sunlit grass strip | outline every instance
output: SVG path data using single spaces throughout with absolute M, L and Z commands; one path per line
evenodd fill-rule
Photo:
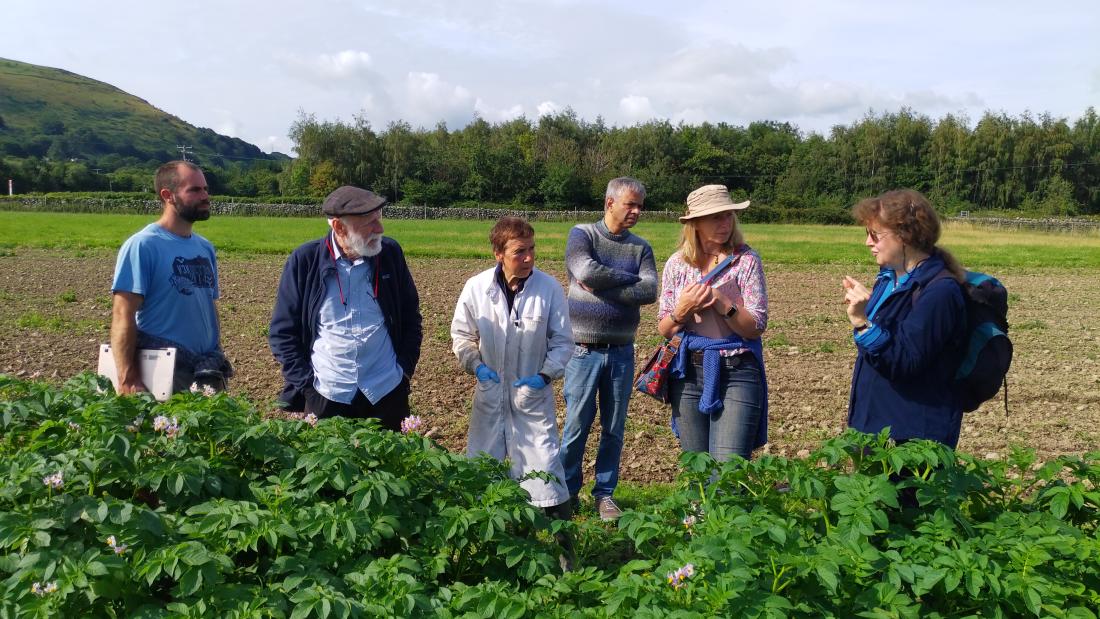
M 1009 267 L 1043 268 L 1050 267 L 1100 268 L 1100 239 L 1094 236 L 991 229 L 961 225 L 947 226 L 942 244 L 953 251 L 965 265 L 981 270 Z M 136 215 L 0 212 L 0 248 L 117 248 L 123 240 L 155 218 Z M 751 224 L 745 226 L 746 240 L 761 254 L 766 264 L 867 264 L 870 260 L 862 229 L 854 226 Z M 213 242 L 221 254 L 287 254 L 300 243 L 321 236 L 327 228 L 323 219 L 244 217 L 222 216 L 197 224 L 196 230 Z M 493 220 L 393 220 L 385 220 L 386 234 L 399 240 L 407 255 L 416 257 L 488 259 L 491 255 L 488 236 Z M 543 259 L 562 260 L 566 241 L 572 222 L 535 222 L 538 255 Z M 634 230 L 652 243 L 659 266 L 676 250 L 681 227 L 674 223 L 643 223 Z

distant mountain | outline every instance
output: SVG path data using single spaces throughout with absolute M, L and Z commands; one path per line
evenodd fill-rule
M 279 161 L 289 158 L 281 153 L 267 154 L 254 145 L 239 139 L 221 135 L 209 129 L 196 127 L 151 105 L 146 101 L 105 83 L 62 70 L 0 58 L 0 156 L 17 157 L 47 157 L 52 160 L 73 159 L 95 161 L 107 158 L 135 162 L 161 162 L 180 157 L 176 145 L 190 145 L 194 152 L 188 156 L 202 164 L 224 165 L 229 162 L 255 160 Z

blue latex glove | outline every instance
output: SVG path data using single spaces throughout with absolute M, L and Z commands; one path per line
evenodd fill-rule
M 547 386 L 546 381 L 540 374 L 534 375 L 519 379 L 513 383 L 513 387 L 519 387 L 525 385 L 537 390 L 541 389 Z
M 500 382 L 499 375 L 493 370 L 483 363 L 482 363 L 475 370 L 476 375 L 479 382 L 483 382 L 492 381 L 498 383 Z

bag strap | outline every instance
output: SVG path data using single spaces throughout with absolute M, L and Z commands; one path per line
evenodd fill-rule
M 707 284 L 732 264 L 734 264 L 743 255 L 741 245 L 735 251 L 737 252 L 728 256 L 700 279 L 699 284 Z M 677 354 L 683 338 L 683 333 L 677 333 L 665 343 L 663 349 L 668 351 L 673 355 Z
M 670 349 L 673 354 L 677 353 L 682 341 L 683 337 L 682 333 L 676 333 L 672 338 L 668 340 L 666 344 L 666 348 Z
M 738 261 L 743 254 L 741 252 L 741 247 L 735 248 L 735 253 L 727 256 L 727 257 L 699 280 L 699 284 L 706 284 L 708 283 L 720 274 L 728 267 Z

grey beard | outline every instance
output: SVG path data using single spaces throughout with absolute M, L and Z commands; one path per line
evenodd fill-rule
M 365 238 L 358 234 L 349 231 L 346 241 L 350 249 L 361 257 L 367 258 L 372 257 L 380 253 L 382 247 L 381 243 L 382 235 L 375 235 L 369 238 Z

